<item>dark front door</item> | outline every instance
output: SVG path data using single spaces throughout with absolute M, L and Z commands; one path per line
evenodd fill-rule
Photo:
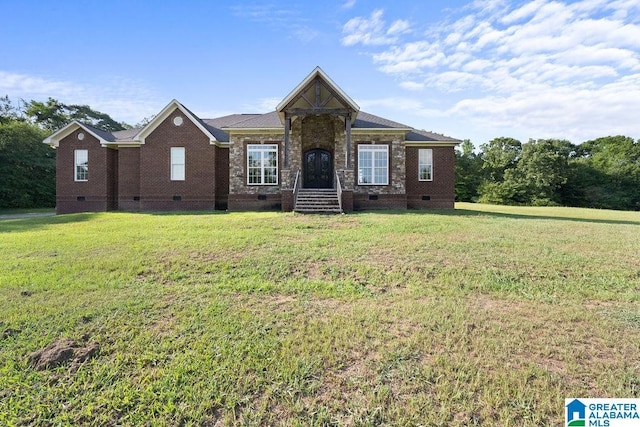
M 332 156 L 330 152 L 322 149 L 316 149 L 305 152 L 304 156 L 304 188 L 333 188 L 333 167 Z

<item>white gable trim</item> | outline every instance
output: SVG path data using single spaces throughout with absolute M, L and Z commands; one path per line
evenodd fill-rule
M 207 136 L 208 136 L 211 144 L 215 144 L 217 140 L 214 135 L 210 133 L 194 115 L 180 103 L 174 99 L 157 115 L 143 128 L 140 131 L 133 139 L 144 145 L 146 137 L 150 134 L 168 117 L 177 109 L 183 114 Z
M 55 148 L 59 147 L 60 141 L 74 132 L 78 129 L 82 129 L 97 139 L 102 144 L 108 144 L 109 142 L 98 135 L 92 130 L 85 125 L 78 121 L 74 120 L 45 139 L 43 143 L 50 145 Z
M 300 83 L 275 107 L 282 122 L 284 119 L 284 115 L 283 111 L 284 107 L 292 101 L 294 97 L 314 79 L 319 76 L 329 84 L 333 90 L 344 99 L 355 112 L 353 119 L 354 121 L 360 108 L 327 74 L 318 66 Z

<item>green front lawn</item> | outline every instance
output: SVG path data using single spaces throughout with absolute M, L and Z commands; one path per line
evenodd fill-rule
M 640 397 L 640 213 L 561 208 L 519 208 L 458 203 L 456 212 L 372 212 L 333 216 L 309 216 L 287 213 L 187 213 L 163 214 L 95 213 L 0 221 L 0 425 L 314 425 L 555 426 L 563 423 L 564 397 Z M 80 345 L 99 344 L 99 352 L 89 360 L 36 371 L 28 354 L 68 337 Z

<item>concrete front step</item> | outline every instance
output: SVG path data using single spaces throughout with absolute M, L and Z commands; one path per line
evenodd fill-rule
M 302 189 L 298 191 L 295 203 L 294 211 L 302 213 L 343 213 L 339 205 L 339 201 L 337 193 L 335 189 Z

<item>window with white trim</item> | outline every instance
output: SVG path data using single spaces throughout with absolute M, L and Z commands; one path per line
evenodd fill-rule
M 185 181 L 185 147 L 171 147 L 171 181 Z
M 389 177 L 389 145 L 360 144 L 358 147 L 358 185 L 388 185 Z
M 75 181 L 88 181 L 88 150 L 84 149 L 80 149 L 78 150 L 74 150 L 74 173 Z
M 249 144 L 247 147 L 247 181 L 248 185 L 276 185 L 278 182 L 278 148 L 277 144 Z
M 433 181 L 433 149 L 419 149 L 418 162 L 419 181 Z

